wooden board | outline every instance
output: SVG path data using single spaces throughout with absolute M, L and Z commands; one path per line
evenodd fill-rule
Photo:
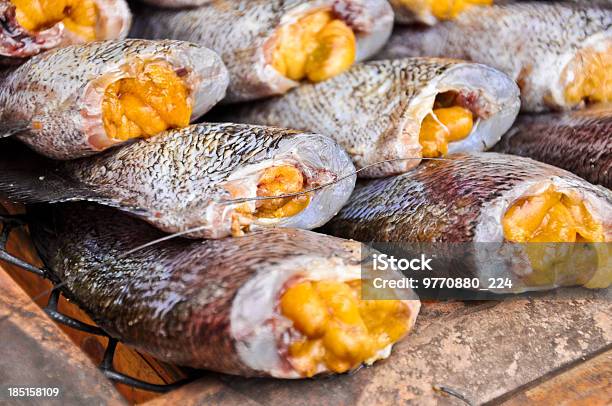
M 512 394 L 508 399 L 501 404 L 505 406 L 521 406 L 526 404 L 537 405 L 545 405 L 552 404 L 561 406 L 566 405 L 603 406 L 612 404 L 612 350 L 608 350 L 584 362 L 579 362 L 568 370 L 543 381 L 543 382 Z
M 18 401 L 10 398 L 6 392 L 9 387 L 56 388 L 60 391 L 58 397 L 29 399 L 21 398 L 20 401 L 35 404 L 57 400 L 54 404 L 97 404 L 120 405 L 126 402 L 113 386 L 88 358 L 29 297 L 8 275 L 0 270 L 0 344 L 0 390 L 0 400 Z

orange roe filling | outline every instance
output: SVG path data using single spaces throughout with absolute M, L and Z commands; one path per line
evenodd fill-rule
M 277 34 L 271 63 L 275 70 L 287 78 L 298 81 L 307 79 L 312 82 L 319 82 L 337 75 L 348 69 L 354 63 L 356 56 L 356 41 L 353 31 L 341 20 L 334 18 L 331 10 L 321 10 L 300 18 L 297 22 L 281 27 Z
M 359 295 L 361 281 L 342 282 L 326 281 L 305 281 L 288 288 L 281 297 L 280 306 L 281 313 L 293 322 L 294 328 L 303 336 L 291 343 L 288 350 L 289 361 L 295 369 L 303 375 L 309 377 L 317 373 L 322 366 L 331 371 L 341 373 L 350 370 L 371 359 L 375 358 L 379 352 L 400 339 L 408 332 L 408 322 L 410 318 L 410 312 L 407 305 L 399 300 L 360 300 Z
M 564 286 L 579 285 L 594 288 L 604 288 L 612 284 L 612 269 L 610 265 L 610 254 L 607 244 L 544 244 L 548 243 L 606 243 L 604 226 L 593 218 L 582 200 L 558 191 L 552 186 L 545 191 L 537 195 L 520 199 L 507 210 L 502 221 L 505 240 L 520 243 L 536 243 L 524 245 L 534 272 L 526 278 L 526 283 L 537 286 L 546 285 Z
M 171 65 L 165 62 L 151 62 L 135 61 L 132 67 L 137 73 L 134 77 L 121 79 L 113 83 L 106 88 L 102 104 L 103 125 L 109 138 L 123 141 L 141 137 L 149 137 L 171 128 L 181 128 L 189 125 L 192 109 L 192 105 L 188 89 L 183 79 L 176 74 Z
M 41 31 L 49 28 L 58 23 L 63 22 L 67 30 L 77 35 L 87 41 L 92 41 L 96 39 L 96 32 L 95 30 L 98 18 L 98 11 L 94 0 L 11 0 L 11 2 L 16 8 L 16 17 L 17 21 L 21 26 L 30 31 Z

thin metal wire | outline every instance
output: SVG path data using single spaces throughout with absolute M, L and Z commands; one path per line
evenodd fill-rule
M 47 272 L 43 269 L 34 266 L 8 253 L 6 247 L 11 231 L 16 228 L 24 226 L 25 222 L 19 217 L 11 217 L 4 215 L 0 215 L 0 223 L 2 223 L 2 232 L 0 235 L 0 260 L 7 262 L 39 276 L 47 279 Z
M 61 292 L 59 289 L 53 289 L 50 295 L 47 306 L 43 309 L 47 315 L 55 321 L 62 324 L 77 330 L 91 334 L 101 336 L 108 337 L 107 333 L 99 327 L 88 324 L 67 316 L 58 311 L 58 303 Z
M 169 384 L 154 384 L 131 377 L 115 370 L 113 364 L 114 357 L 118 340 L 110 336 L 102 329 L 62 314 L 58 309 L 58 304 L 63 283 L 58 284 L 46 269 L 34 266 L 8 253 L 6 247 L 11 232 L 16 228 L 26 226 L 26 222 L 22 216 L 12 216 L 0 214 L 0 222 L 2 229 L 0 236 L 0 259 L 47 280 L 53 284 L 47 305 L 43 309 L 48 316 L 58 323 L 62 324 L 79 331 L 108 338 L 108 344 L 102 361 L 99 368 L 107 378 L 113 381 L 139 389 L 152 392 L 165 393 L 176 389 L 194 380 L 186 379 Z

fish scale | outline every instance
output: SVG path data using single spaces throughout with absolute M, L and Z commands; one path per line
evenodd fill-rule
M 563 170 L 530 159 L 495 153 L 481 153 L 468 155 L 459 154 L 440 161 L 428 161 L 406 174 L 372 181 L 364 186 L 356 189 L 346 206 L 325 227 L 331 234 L 360 241 L 419 242 L 472 242 L 482 221 L 489 221 L 500 226 L 501 218 L 486 219 L 491 204 L 510 204 L 503 195 L 529 183 L 546 182 L 560 177 L 583 193 L 591 193 L 590 201 L 600 201 L 603 206 L 612 209 L 612 191 L 595 186 Z M 604 223 L 612 227 L 611 209 L 605 214 Z
M 108 222 L 109 216 L 116 216 L 112 209 L 86 204 L 57 205 L 33 207 L 29 214 L 33 221 L 31 233 L 45 265 L 63 282 L 65 295 L 80 306 L 110 335 L 165 362 L 247 376 L 274 376 L 286 378 L 300 377 L 283 359 L 271 360 L 263 367 L 260 360 L 255 369 L 238 347 L 250 338 L 238 335 L 233 325 L 235 301 L 248 281 L 277 272 L 282 285 L 268 287 L 277 290 L 293 278 L 309 277 L 313 267 L 329 264 L 328 280 L 342 280 L 349 273 L 358 279 L 360 258 L 360 244 L 302 230 L 280 229 L 264 230 L 249 236 L 199 242 L 180 239 L 162 242 L 153 247 L 144 248 L 124 257 L 118 255 L 163 234 L 133 217 L 119 214 L 116 222 Z M 254 333 L 281 320 L 275 304 L 269 309 L 271 319 L 255 325 Z M 419 307 L 418 300 L 411 300 L 409 307 L 411 316 L 407 323 L 409 329 L 414 323 Z M 262 309 L 259 302 L 256 307 L 246 308 L 255 318 Z M 281 357 L 280 338 L 264 345 L 273 345 Z M 295 269 L 295 261 L 300 261 L 304 269 Z
M 498 109 L 499 114 L 506 117 L 500 129 L 485 131 L 486 148 L 510 126 L 510 119 L 518 113 L 518 88 L 504 75 L 489 68 L 456 60 L 435 58 L 406 58 L 406 59 L 374 61 L 355 65 L 346 72 L 320 83 L 303 85 L 282 96 L 251 104 L 223 116 L 223 120 L 296 128 L 312 131 L 331 136 L 350 153 L 357 168 L 362 168 L 386 159 L 413 158 L 409 160 L 378 165 L 360 172 L 360 176 L 367 177 L 386 176 L 403 172 L 417 165 L 421 156 L 421 146 L 419 142 L 419 128 L 424 117 L 419 109 L 421 100 L 426 99 L 433 105 L 434 94 L 429 94 L 428 88 L 449 77 L 462 69 L 481 70 L 481 74 L 495 83 L 472 85 L 479 90 L 483 87 L 496 86 L 489 97 Z M 471 89 L 471 79 L 455 80 L 452 87 L 459 89 L 462 84 Z M 482 144 L 473 148 L 483 148 Z
M 393 22 L 393 14 L 391 8 L 386 1 L 376 0 L 316 0 L 302 1 L 262 0 L 240 0 L 236 1 L 214 1 L 202 7 L 177 10 L 152 9 L 143 7 L 135 11 L 137 16 L 131 34 L 136 37 L 156 39 L 167 38 L 180 39 L 197 43 L 210 48 L 218 52 L 230 71 L 231 80 L 226 101 L 231 102 L 251 100 L 283 93 L 299 84 L 275 71 L 268 61 L 268 43 L 273 37 L 280 26 L 288 21 L 294 22 L 296 12 L 302 15 L 326 7 L 333 8 L 346 22 L 355 26 L 357 37 L 357 59 L 362 60 L 371 56 L 380 49 L 390 33 Z M 366 48 L 360 49 L 361 41 Z
M 612 189 L 612 106 L 608 105 L 593 106 L 587 110 L 541 115 L 521 115 L 514 126 L 495 147 L 495 151 L 529 157 L 567 170 L 591 182 Z
M 598 34 L 612 35 L 612 10 L 594 7 L 578 7 L 562 3 L 530 2 L 495 5 L 490 7 L 474 7 L 465 11 L 454 20 L 442 22 L 426 30 L 409 27 L 402 27 L 396 30 L 377 58 L 401 58 L 419 56 L 439 56 L 465 59 L 486 64 L 503 71 L 519 83 L 521 87 L 522 105 L 524 111 L 543 111 L 552 108 L 568 107 L 563 100 L 551 100 L 551 93 L 560 91 L 560 78 L 562 69 L 569 60 L 569 56 L 585 45 L 585 41 Z
M 239 193 L 254 193 L 260 171 L 277 162 L 290 161 L 299 165 L 306 178 L 314 184 L 325 182 L 329 173 L 336 177 L 352 174 L 353 168 L 347 155 L 332 139 L 318 135 L 299 131 L 239 124 L 216 124 L 208 123 L 189 126 L 183 129 L 167 131 L 155 137 L 126 145 L 89 158 L 61 163 L 53 162 L 9 149 L 4 151 L 0 166 L 3 176 L 0 180 L 0 194 L 23 203 L 88 199 L 135 213 L 166 232 L 178 232 L 197 227 L 206 228 L 189 235 L 194 237 L 219 238 L 229 235 L 235 206 L 221 202 L 233 198 L 226 186 L 232 176 L 247 190 Z M 308 207 L 294 216 L 269 222 L 271 227 L 295 224 L 308 229 L 320 226 L 338 211 L 354 187 L 355 177 L 350 176 L 344 180 L 315 192 Z M 22 162 L 36 162 L 24 168 Z M 243 174 L 239 171 L 250 169 L 254 172 Z M 53 178 L 46 176 L 50 171 L 54 174 Z M 255 197 L 249 194 L 235 197 Z
M 138 60 L 165 60 L 176 68 L 187 68 L 191 78 L 197 82 L 191 92 L 194 108 L 192 118 L 199 117 L 224 96 L 227 83 L 227 72 L 218 56 L 211 51 L 186 42 L 166 40 L 162 41 L 126 40 L 122 41 L 105 41 L 81 45 L 70 46 L 38 55 L 9 73 L 0 84 L 0 120 L 4 129 L 24 122 L 28 123 L 27 129 L 20 139 L 42 154 L 59 159 L 72 159 L 100 152 L 101 147 L 91 144 L 97 129 L 106 135 L 100 115 L 102 100 L 94 101 L 104 89 L 95 89 L 92 95 L 87 92 L 99 77 L 122 73 L 122 66 Z M 122 141 L 107 139 L 111 145 Z M 94 103 L 94 107 L 87 104 Z

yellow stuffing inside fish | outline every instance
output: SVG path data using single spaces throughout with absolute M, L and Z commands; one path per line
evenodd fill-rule
M 468 8 L 472 6 L 487 6 L 493 4 L 493 0 L 401 0 L 402 5 L 411 10 L 417 12 L 425 8 L 430 10 L 431 14 L 439 20 L 451 20 L 456 18 L 460 14 Z
M 336 373 L 342 373 L 350 370 L 373 358 L 404 336 L 408 331 L 408 321 L 411 315 L 408 306 L 400 300 L 364 300 L 360 298 L 361 281 L 340 282 L 334 281 L 306 281 L 297 283 L 290 287 L 282 294 L 279 305 L 282 315 L 292 321 L 294 327 L 299 333 L 298 337 L 292 337 L 288 350 L 288 359 L 292 366 L 304 376 L 309 377 L 316 374 L 321 365 Z
M 92 41 L 96 39 L 96 27 L 98 16 L 98 11 L 94 0 L 11 0 L 11 2 L 16 8 L 16 18 L 18 23 L 28 31 L 41 31 L 49 28 L 58 23 L 62 22 L 67 30 L 77 35 L 87 41 Z
M 182 128 L 189 124 L 192 111 L 192 103 L 188 88 L 184 80 L 178 75 L 170 64 L 160 61 L 148 62 L 137 60 L 129 67 L 135 74 L 131 77 L 118 80 L 109 85 L 106 89 L 102 103 L 102 111 L 104 127 L 108 136 L 113 139 L 120 140 L 127 140 L 140 137 L 149 137 L 171 128 Z
M 525 278 L 525 283 L 532 286 L 553 285 L 569 286 L 577 285 L 593 288 L 607 288 L 612 282 L 612 271 L 610 267 L 611 254 L 607 244 L 541 244 L 545 243 L 606 243 L 604 225 L 595 220 L 581 199 L 558 191 L 553 185 L 540 194 L 519 199 L 506 212 L 502 221 L 505 239 L 516 243 L 541 243 L 539 244 L 526 244 L 525 248 L 534 272 Z
M 589 102 L 612 102 L 612 40 L 604 44 L 603 49 L 599 51 L 591 47 L 581 50 L 566 68 L 562 76 L 567 84 L 565 87 L 565 97 L 567 102 L 572 105 L 576 105 L 585 100 Z
M 503 219 L 503 225 L 505 238 L 510 241 L 519 242 L 604 242 L 604 234 L 603 225 L 595 221 L 583 201 L 564 193 L 558 191 L 552 186 L 545 191 L 537 195 L 520 199 L 511 206 L 506 212 Z
M 288 165 L 270 167 L 263 171 L 258 183 L 257 196 L 271 197 L 280 195 L 298 193 L 303 191 L 305 187 L 305 179 L 301 171 L 296 167 Z M 257 206 L 256 216 L 262 218 L 282 218 L 294 216 L 307 207 L 310 201 L 310 193 L 285 198 L 262 200 L 258 201 Z
M 295 216 L 305 209 L 309 204 L 312 196 L 312 192 L 302 193 L 307 187 L 307 181 L 302 171 L 294 165 L 284 164 L 269 167 L 261 171 L 258 175 L 256 197 L 272 197 L 290 194 L 296 194 L 295 196 L 257 200 L 254 208 L 247 203 L 241 204 L 236 208 L 232 218 L 231 232 L 233 236 L 243 236 L 255 219 L 280 219 Z M 231 193 L 233 198 L 245 197 L 239 188 L 235 189 L 229 183 L 225 188 Z
M 318 82 L 328 79 L 345 71 L 354 63 L 356 56 L 356 40 L 353 30 L 343 21 L 334 17 L 331 10 L 319 10 L 303 17 L 294 23 L 281 26 L 276 34 L 271 60 L 271 64 L 277 72 L 290 79 L 297 81 L 307 79 L 312 82 Z
M 448 143 L 461 140 L 469 136 L 473 128 L 474 122 L 474 118 L 472 112 L 468 109 L 458 106 L 435 108 L 428 114 L 422 122 L 419 135 L 419 141 L 422 148 L 422 156 L 428 158 L 444 156 L 448 153 Z

